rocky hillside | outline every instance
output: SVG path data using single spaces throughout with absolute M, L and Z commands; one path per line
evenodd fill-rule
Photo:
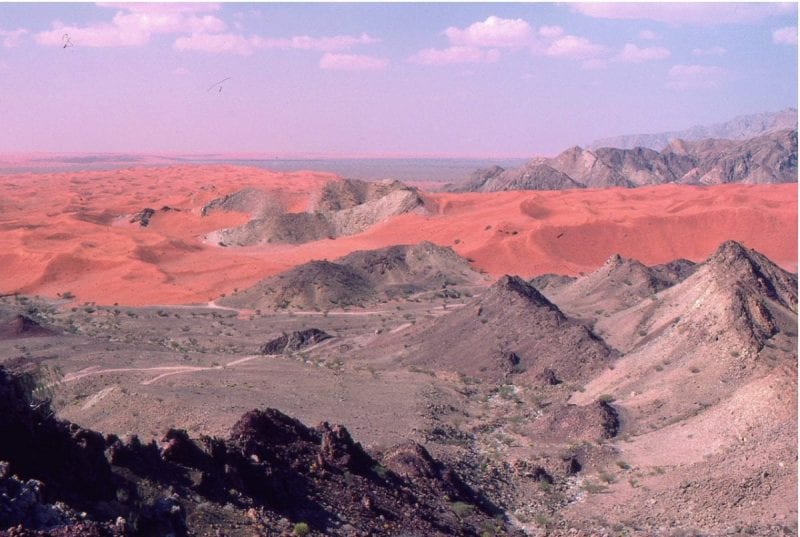
M 456 372 L 473 377 L 495 381 L 511 378 L 532 380 L 543 376 L 548 369 L 557 379 L 572 381 L 588 377 L 599 369 L 606 367 L 614 359 L 614 353 L 583 324 L 566 316 L 532 286 L 518 277 L 504 276 L 479 297 L 428 324 L 387 336 L 389 346 L 395 340 L 403 346 L 396 359 L 400 363 Z
M 342 426 L 323 423 L 312 429 L 274 409 L 253 410 L 243 415 L 226 439 L 203 437 L 192 440 L 184 430 L 170 429 L 159 442 L 143 443 L 136 437 L 119 438 L 100 434 L 54 418 L 46 405 L 32 406 L 20 381 L 0 368 L 0 486 L 0 534 L 21 524 L 22 529 L 9 531 L 6 535 L 133 535 L 292 535 L 479 535 L 489 527 L 495 535 L 508 535 L 501 512 L 418 444 L 403 444 L 374 455 L 364 450 Z
M 546 190 L 581 188 L 633 187 L 665 183 L 702 184 L 740 183 L 753 184 L 797 182 L 797 130 L 785 129 L 745 140 L 709 139 L 698 141 L 674 140 L 661 151 L 640 147 L 626 149 L 605 147 L 592 150 L 575 147 L 568 149 L 553 159 L 535 158 L 521 168 L 505 170 L 499 167 L 478 171 L 462 184 L 450 185 L 452 191 Z
M 586 392 L 618 394 L 622 401 L 635 401 L 642 392 L 662 401 L 657 411 L 645 405 L 629 410 L 632 416 L 648 415 L 639 422 L 642 427 L 661 417 L 690 412 L 697 401 L 713 404 L 730 395 L 760 369 L 763 353 L 769 353 L 768 341 L 797 338 L 797 277 L 772 264 L 765 256 L 729 240 L 684 280 L 656 293 L 628 308 L 614 313 L 600 315 L 594 327 L 613 346 L 626 353 L 613 375 L 601 375 Z M 566 292 L 561 298 L 570 300 Z
M 588 148 L 592 150 L 604 147 L 614 147 L 624 149 L 632 149 L 636 147 L 643 147 L 659 151 L 666 147 L 669 142 L 675 139 L 694 141 L 711 138 L 737 140 L 742 140 L 785 129 L 797 129 L 797 109 L 789 108 L 778 112 L 753 114 L 740 116 L 726 122 L 705 126 L 696 126 L 680 131 L 674 131 L 651 134 L 642 134 L 626 135 L 600 139 L 589 144 Z
M 368 182 L 350 179 L 327 182 L 307 212 L 286 212 L 267 193 L 250 188 L 211 201 L 203 207 L 202 214 L 207 215 L 216 210 L 246 212 L 252 218 L 244 225 L 214 231 L 206 236 L 206 241 L 223 246 L 246 246 L 264 243 L 282 243 L 297 244 L 359 233 L 393 216 L 426 210 L 424 201 L 416 190 L 397 181 Z
M 239 308 L 269 310 L 289 308 L 295 308 L 303 310 L 340 308 L 405 297 L 419 292 L 458 292 L 446 289 L 452 286 L 480 285 L 484 281 L 484 277 L 472 269 L 466 260 L 460 257 L 450 247 L 441 247 L 429 242 L 423 242 L 416 245 L 399 245 L 376 250 L 353 252 L 332 262 L 326 261 L 312 261 L 266 279 L 249 288 L 220 300 L 219 304 Z
M 559 278 L 553 275 L 543 276 L 534 279 L 531 283 L 553 302 L 559 304 L 568 314 L 584 319 L 591 320 L 626 309 L 686 278 L 694 271 L 695 264 L 686 260 L 677 260 L 664 265 L 648 267 L 633 259 L 627 259 L 615 254 L 609 258 L 603 266 L 588 275 L 575 279 Z

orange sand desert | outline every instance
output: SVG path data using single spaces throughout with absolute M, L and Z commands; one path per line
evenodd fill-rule
M 323 184 L 336 179 L 335 175 L 311 172 L 275 173 L 259 169 L 227 166 L 180 166 L 72 173 L 7 175 L 0 177 L 0 293 L 21 293 L 55 297 L 69 290 L 81 301 L 129 305 L 201 303 L 253 284 L 260 279 L 313 259 L 334 259 L 352 251 L 427 240 L 448 246 L 494 277 L 507 273 L 528 277 L 549 272 L 572 274 L 594 270 L 614 252 L 653 265 L 681 257 L 697 261 L 706 258 L 723 240 L 734 239 L 765 254 L 788 270 L 797 271 L 797 185 L 728 185 L 703 187 L 670 185 L 629 189 L 550 191 L 544 192 L 522 191 L 466 194 L 423 193 L 430 212 L 394 217 L 357 235 L 298 245 L 273 245 L 225 248 L 203 242 L 203 235 L 217 229 L 240 225 L 248 220 L 247 214 L 216 212 L 203 218 L 201 209 L 206 202 L 249 186 L 272 191 L 286 211 L 305 211 Z M 129 222 L 133 215 L 147 206 L 157 210 L 148 228 Z

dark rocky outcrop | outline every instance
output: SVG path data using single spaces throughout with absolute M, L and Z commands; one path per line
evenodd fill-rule
M 495 524 L 499 510 L 418 445 L 403 445 L 377 456 L 370 455 L 342 426 L 323 423 L 312 429 L 274 409 L 248 411 L 236 422 L 227 440 L 207 437 L 192 440 L 184 430 L 170 428 L 160 442 L 142 443 L 135 435 L 122 439 L 112 434 L 107 437 L 54 418 L 45 405 L 32 406 L 19 379 L 0 370 L 0 462 L 0 486 L 0 535 L 17 536 L 197 535 L 232 530 L 234 534 L 288 534 L 293 521 L 303 521 L 317 534 L 334 535 L 366 534 L 375 535 L 477 535 L 488 522 Z M 457 515 L 449 508 L 449 501 L 471 504 L 469 513 Z
M 151 208 L 144 208 L 130 219 L 130 223 L 138 223 L 142 227 L 147 227 L 156 211 Z
M 29 315 L 26 314 L 2 311 L 0 314 L 0 338 L 5 339 L 10 339 L 53 335 L 58 332 L 54 329 L 44 325 Z
M 333 336 L 321 330 L 314 328 L 304 330 L 284 333 L 280 336 L 264 344 L 258 351 L 262 354 L 281 354 L 294 352 L 328 339 Z
M 585 406 L 566 404 L 553 407 L 544 417 L 533 424 L 529 428 L 529 433 L 547 442 L 567 442 L 572 443 L 614 438 L 619 433 L 620 423 L 617 411 L 609 402 L 602 400 Z

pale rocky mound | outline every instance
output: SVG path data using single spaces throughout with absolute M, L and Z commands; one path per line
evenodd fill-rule
M 571 276 L 548 273 L 537 276 L 529 280 L 529 283 L 535 287 L 543 294 L 547 296 L 555 290 L 573 283 L 578 278 Z
M 335 229 L 326 215 L 319 213 L 276 213 L 265 217 L 254 219 L 238 227 L 222 229 L 207 235 L 207 240 L 221 246 L 247 246 L 265 243 L 277 243 L 300 244 L 319 240 L 325 238 L 335 238 Z
M 565 174 L 550 166 L 534 159 L 521 168 L 508 170 L 498 167 L 478 171 L 466 184 L 452 188 L 455 191 L 490 192 L 510 190 L 559 190 L 585 187 Z
M 537 280 L 541 287 L 537 286 L 548 299 L 557 304 L 566 313 L 583 319 L 594 320 L 617 312 L 632 306 L 679 281 L 678 278 L 688 275 L 689 268 L 680 262 L 656 267 L 648 267 L 633 259 L 626 259 L 616 254 L 609 258 L 603 266 L 588 275 L 570 281 L 560 282 L 553 278 Z
M 584 188 L 632 187 L 673 183 L 710 184 L 729 183 L 743 183 L 752 184 L 797 182 L 797 128 L 776 131 L 741 141 L 714 139 L 695 141 L 674 140 L 661 151 L 640 147 L 628 149 L 606 147 L 590 150 L 575 146 L 552 158 L 535 158 L 519 169 L 507 170 L 497 167 L 477 172 L 462 184 L 449 187 L 455 191 L 535 190 L 558 190 L 570 188 Z
M 331 309 L 383 301 L 423 291 L 440 291 L 449 286 L 461 286 L 480 285 L 485 278 L 472 269 L 467 262 L 448 247 L 441 247 L 428 242 L 423 242 L 417 245 L 399 245 L 376 250 L 353 252 L 333 262 L 323 261 L 312 261 L 266 279 L 249 288 L 222 299 L 218 303 L 232 307 L 268 310 L 285 308 L 308 309 Z
M 204 205 L 201 210 L 201 215 L 206 216 L 218 211 L 248 213 L 253 219 L 262 218 L 269 214 L 277 212 L 281 212 L 281 204 L 268 192 L 250 187 L 241 190 L 213 200 Z
M 701 529 L 702 535 L 745 534 L 766 536 L 795 531 L 797 521 L 797 276 L 782 270 L 761 254 L 728 240 L 686 279 L 596 324 L 608 333 L 607 339 L 628 352 L 613 365 L 571 396 L 570 402 L 587 409 L 598 399 L 611 400 L 620 418 L 619 458 L 642 475 L 655 468 L 644 487 L 613 485 L 592 504 L 591 511 L 604 510 L 612 523 L 636 519 L 650 528 L 673 524 L 676 512 L 681 513 L 680 524 Z M 589 505 L 572 504 L 562 514 L 578 520 L 590 513 Z M 638 505 L 648 504 L 646 520 Z
M 397 181 L 390 180 L 371 183 L 359 180 L 346 179 L 326 183 L 309 212 L 297 213 L 283 212 L 277 203 L 271 201 L 268 194 L 254 189 L 246 189 L 221 199 L 212 201 L 203 208 L 203 215 L 217 209 L 232 210 L 249 213 L 252 219 L 244 225 L 215 231 L 206 236 L 207 241 L 224 246 L 245 246 L 267 243 L 282 243 L 297 244 L 359 233 L 396 215 L 425 211 L 425 202 L 416 190 Z
M 581 323 L 567 317 L 532 286 L 518 277 L 504 276 L 479 297 L 423 327 L 418 327 L 387 336 L 386 345 L 395 341 L 405 347 L 395 359 L 402 364 L 455 372 L 492 381 L 497 381 L 510 377 L 530 380 L 540 378 L 546 369 L 552 370 L 557 378 L 567 382 L 586 378 L 613 362 L 614 354 L 594 333 Z

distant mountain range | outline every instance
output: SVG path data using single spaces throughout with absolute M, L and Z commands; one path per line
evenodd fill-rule
M 788 108 L 777 112 L 771 112 L 743 115 L 725 122 L 703 126 L 694 126 L 685 130 L 648 134 L 640 134 L 624 135 L 600 139 L 588 144 L 587 148 L 592 150 L 604 147 L 611 147 L 623 149 L 630 149 L 638 147 L 650 148 L 659 151 L 663 149 L 674 139 L 694 141 L 710 138 L 717 138 L 735 140 L 742 140 L 785 129 L 796 129 L 798 120 L 797 109 L 793 108 Z
M 556 190 L 578 188 L 632 187 L 668 183 L 691 184 L 714 184 L 735 183 L 760 184 L 797 182 L 797 128 L 781 130 L 743 140 L 717 139 L 713 138 L 696 141 L 673 139 L 661 152 L 641 146 L 631 149 L 606 147 L 594 150 L 573 147 L 552 158 L 534 158 L 521 167 L 507 170 L 497 166 L 476 171 L 465 182 L 448 186 L 451 191 L 482 192 L 512 190 Z

